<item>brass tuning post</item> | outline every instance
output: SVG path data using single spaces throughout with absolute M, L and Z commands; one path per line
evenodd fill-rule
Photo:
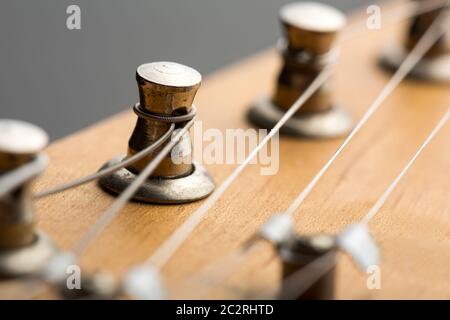
M 177 129 L 181 128 L 187 121 L 195 116 L 194 98 L 200 86 L 202 77 L 199 72 L 189 67 L 173 62 L 155 62 L 141 65 L 137 69 L 136 76 L 139 92 L 140 102 L 134 106 L 134 110 L 138 117 L 136 125 L 129 141 L 128 150 L 128 156 L 132 156 L 158 141 L 169 129 L 174 122 Z M 214 182 L 204 167 L 192 161 L 192 146 L 189 134 L 187 132 L 181 140 L 134 195 L 134 199 L 143 202 L 168 204 L 192 202 L 207 197 L 214 189 Z M 131 184 L 143 169 L 158 153 L 165 146 L 167 142 L 157 148 L 154 152 L 126 168 L 121 169 L 110 175 L 99 180 L 100 185 L 106 190 L 115 194 L 119 194 Z M 111 166 L 123 160 L 125 156 L 121 156 L 107 163 L 105 167 Z
M 450 2 L 442 0 L 442 5 L 433 10 L 429 11 L 423 10 L 432 1 L 420 0 L 410 0 L 417 3 L 417 9 L 420 13 L 413 18 L 403 40 L 399 43 L 394 43 L 387 47 L 383 53 L 380 60 L 380 65 L 392 72 L 397 70 L 406 57 L 422 37 L 433 24 L 437 18 L 442 17 L 437 23 L 439 24 L 438 28 L 445 29 L 449 29 L 449 12 Z M 450 82 L 450 37 L 448 32 L 443 37 L 438 40 L 417 64 L 408 75 L 414 78 L 436 82 Z
M 263 225 L 258 234 L 254 239 L 262 239 L 272 244 L 281 262 L 281 288 L 277 298 L 284 299 L 334 299 L 335 267 L 335 260 L 339 242 L 337 236 L 325 234 L 300 235 L 294 231 L 293 219 L 291 215 L 283 214 L 275 214 Z M 305 276 L 304 272 L 311 273 Z M 307 283 L 301 281 L 307 279 Z M 317 265 L 317 261 L 322 262 Z M 311 277 L 314 279 L 312 283 Z
M 281 299 L 315 300 L 318 299 L 334 299 L 335 293 L 335 267 L 334 263 L 336 256 L 337 248 L 336 239 L 334 236 L 323 234 L 308 236 L 294 236 L 290 239 L 279 244 L 277 249 L 282 262 L 282 283 L 280 295 Z M 329 258 L 324 265 L 316 266 L 314 271 L 318 273 L 322 273 L 318 280 L 310 286 L 302 293 L 295 295 L 298 283 L 294 280 L 288 282 L 289 277 L 325 255 Z M 328 265 L 333 266 L 327 270 Z
M 248 113 L 249 120 L 257 126 L 270 129 L 281 119 L 284 114 L 307 89 L 324 68 L 330 67 L 335 64 L 338 56 L 338 50 L 334 45 L 337 35 L 347 22 L 343 13 L 332 7 L 323 4 L 308 2 L 299 2 L 286 5 L 280 9 L 280 19 L 284 36 L 279 41 L 278 45 L 283 61 L 274 93 L 270 99 L 264 97 L 255 103 Z M 333 101 L 332 87 L 331 80 L 328 79 L 303 105 L 288 121 L 279 132 L 284 134 L 314 138 L 331 138 L 343 135 L 351 129 L 352 123 L 350 116 Z
M 13 120 L 0 120 L 0 277 L 5 278 L 23 276 L 35 274 L 43 269 L 48 261 L 56 253 L 56 246 L 43 232 L 36 230 L 35 225 L 36 220 L 33 211 L 32 198 L 30 190 L 32 182 L 45 168 L 47 164 L 47 159 L 41 152 L 47 144 L 48 140 L 47 134 L 41 129 L 29 123 Z

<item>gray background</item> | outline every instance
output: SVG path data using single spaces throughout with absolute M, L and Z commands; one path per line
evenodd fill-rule
M 161 60 L 177 61 L 196 68 L 204 75 L 273 44 L 277 39 L 279 32 L 277 13 L 280 6 L 291 1 L 273 0 L 127 0 L 87 0 L 83 1 L 47 0 L 36 1 L 12 0 L 1 0 L 0 7 L 1 70 L 0 77 L 0 117 L 21 119 L 35 123 L 47 130 L 52 139 L 59 138 L 124 109 L 137 99 L 137 90 L 134 78 L 135 68 L 142 63 Z M 67 30 L 66 25 L 66 9 L 72 3 L 81 7 L 81 30 Z M 321 0 L 345 11 L 355 7 L 367 5 L 370 0 Z

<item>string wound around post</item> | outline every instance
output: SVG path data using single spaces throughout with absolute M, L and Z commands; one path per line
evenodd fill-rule
M 171 125 L 175 124 L 175 130 L 173 136 L 183 127 L 185 123 L 195 117 L 196 110 L 193 105 L 193 101 L 201 82 L 201 75 L 194 69 L 177 63 L 169 62 L 156 62 L 141 65 L 137 69 L 136 78 L 140 95 L 140 102 L 133 107 L 138 118 L 128 145 L 128 157 L 133 156 L 154 143 L 165 134 Z M 142 184 L 134 195 L 132 199 L 143 202 L 166 204 L 187 203 L 205 198 L 213 191 L 215 186 L 211 177 L 202 165 L 192 161 L 192 146 L 189 133 L 186 133 L 167 156 L 162 160 L 149 178 Z M 168 142 L 167 141 L 150 154 L 128 166 L 100 179 L 99 184 L 105 190 L 114 194 L 119 194 L 127 188 L 156 156 Z M 120 156 L 106 163 L 102 169 L 107 168 L 121 162 L 127 156 Z

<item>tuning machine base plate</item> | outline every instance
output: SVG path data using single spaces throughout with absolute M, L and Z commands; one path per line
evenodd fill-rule
M 4 250 L 0 250 L 0 277 L 6 277 L 4 278 L 24 276 L 34 274 L 42 270 L 52 255 L 53 255 L 57 252 L 57 248 L 53 241 L 45 234 L 38 231 L 35 238 L 34 242 L 28 245 L 18 248 Z
M 432 58 L 432 59 L 424 57 L 411 71 L 409 75 L 414 78 L 435 82 L 450 83 L 450 53 L 445 55 L 437 56 Z M 380 65 L 390 71 L 396 71 L 408 55 L 408 53 L 402 45 L 397 44 L 393 44 L 381 54 Z
M 211 194 L 215 187 L 213 180 L 204 167 L 197 163 L 193 163 L 193 172 L 186 176 L 174 178 L 168 178 L 150 177 L 141 186 L 133 197 L 134 200 L 142 202 L 164 204 L 176 204 L 193 202 L 204 198 Z M 119 194 L 123 191 L 136 179 L 137 175 L 126 168 L 123 168 L 110 175 L 99 179 L 99 185 L 105 190 L 114 194 Z M 119 156 L 108 162 L 101 170 L 118 163 L 124 159 L 124 156 Z
M 333 138 L 343 136 L 351 130 L 353 123 L 350 115 L 341 108 L 337 106 L 333 106 L 330 110 L 324 112 L 320 112 L 291 117 L 281 129 L 279 133 L 294 136 L 313 138 Z M 276 106 L 265 96 L 252 106 L 247 115 L 250 122 L 260 127 L 269 129 L 273 128 L 276 124 L 283 116 L 285 111 Z

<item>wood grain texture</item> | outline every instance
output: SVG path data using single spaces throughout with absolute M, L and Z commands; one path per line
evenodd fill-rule
M 369 225 L 381 248 L 382 289 L 369 291 L 366 287 L 366 275 L 359 272 L 347 256 L 343 256 L 338 265 L 338 299 L 450 298 L 450 192 L 450 149 L 450 125 L 447 125 L 423 153 L 376 217 Z M 393 93 L 332 166 L 295 216 L 298 232 L 340 232 L 346 225 L 360 220 L 410 158 L 450 105 L 449 86 L 407 80 Z M 198 270 L 237 248 L 254 233 L 271 214 L 284 210 L 340 145 L 341 139 L 320 141 L 280 137 L 280 167 L 277 175 L 261 176 L 257 165 L 249 166 L 220 200 L 163 270 L 169 284 L 172 288 Z M 144 261 L 201 203 L 166 206 L 129 203 L 90 249 L 81 261 L 86 270 L 108 270 L 120 277 L 132 265 Z M 249 128 L 244 115 L 253 101 L 263 94 L 271 95 L 280 60 L 275 50 L 271 49 L 210 75 L 204 82 L 195 100 L 204 129 Z M 48 170 L 36 184 L 35 190 L 40 191 L 95 171 L 107 160 L 126 151 L 128 139 L 135 123 L 135 116 L 129 107 L 125 112 L 52 144 L 47 151 L 51 161 Z M 396 24 L 355 38 L 343 44 L 338 69 L 335 77 L 336 99 L 352 113 L 355 119 L 359 119 L 389 79 L 390 74 L 378 69 L 377 59 L 381 50 L 391 41 L 398 41 L 404 26 Z M 53 237 L 62 249 L 69 249 L 115 199 L 97 187 L 95 182 L 76 189 L 41 200 L 36 203 L 40 227 Z M 230 287 L 244 290 L 215 289 L 209 297 L 241 298 L 243 292 L 260 293 L 265 288 L 275 288 L 279 283 L 279 264 L 269 249 L 262 254 L 250 257 L 227 282 Z M 233 170 L 233 165 L 208 165 L 208 169 L 219 185 Z M 189 291 L 193 298 L 197 289 L 194 283 Z M 129 79 L 134 81 L 131 69 Z

